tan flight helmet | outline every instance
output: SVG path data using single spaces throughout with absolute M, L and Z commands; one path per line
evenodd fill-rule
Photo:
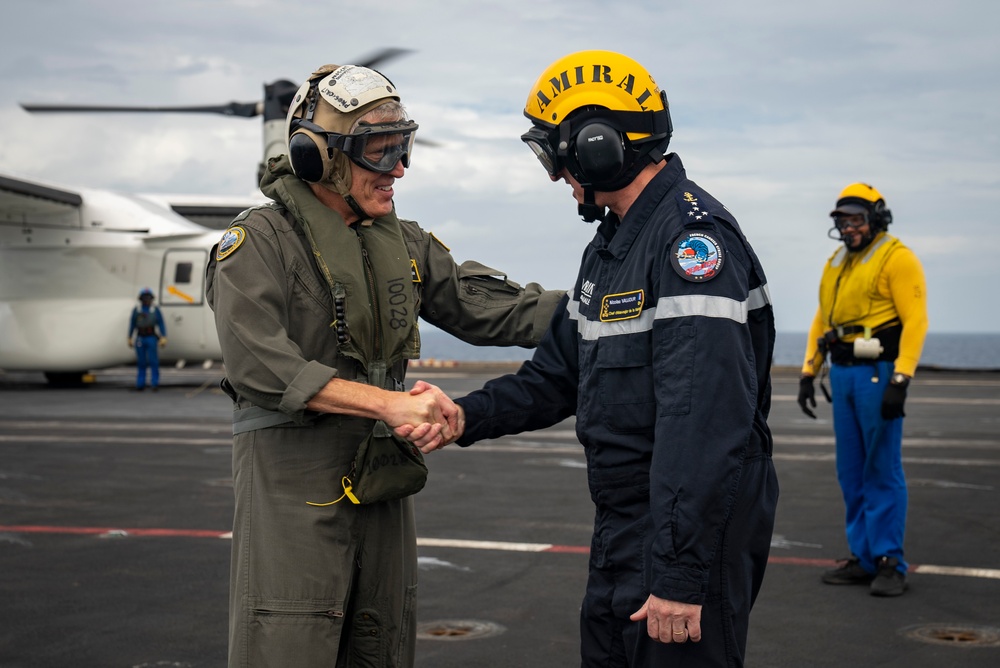
M 286 117 L 286 133 L 289 159 L 294 173 L 305 181 L 318 184 L 350 200 L 351 176 L 350 160 L 371 171 L 390 172 L 401 159 L 407 168 L 417 125 L 408 120 L 395 87 L 383 74 L 369 68 L 351 65 L 324 65 L 316 70 L 295 94 Z M 373 162 L 366 151 L 367 139 L 390 133 L 402 135 L 402 141 L 391 150 L 379 154 L 379 160 Z M 358 123 L 360 119 L 374 109 L 388 103 L 386 118 L 370 123 Z

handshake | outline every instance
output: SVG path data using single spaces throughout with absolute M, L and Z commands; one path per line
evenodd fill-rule
M 417 381 L 408 393 L 392 392 L 393 398 L 385 420 L 398 436 L 406 439 L 416 445 L 425 455 L 458 439 L 464 431 L 465 419 L 464 411 L 457 405 L 439 388 L 424 381 Z

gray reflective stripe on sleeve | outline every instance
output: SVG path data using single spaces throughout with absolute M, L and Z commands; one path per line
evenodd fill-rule
M 293 422 L 293 419 L 286 414 L 261 408 L 256 406 L 251 406 L 246 408 L 234 410 L 233 421 L 233 435 Z
M 645 310 L 638 317 L 625 320 L 610 322 L 591 321 L 583 318 L 579 311 L 579 303 L 571 298 L 567 307 L 570 318 L 576 321 L 579 333 L 584 340 L 595 340 L 606 337 L 651 331 L 654 320 L 696 316 L 730 319 L 741 324 L 747 323 L 748 311 L 768 306 L 771 302 L 768 288 L 766 284 L 751 290 L 746 301 L 738 301 L 725 297 L 702 295 L 681 295 L 660 298 L 657 302 L 655 309 Z
M 752 311 L 766 306 L 772 304 L 768 286 L 767 284 L 764 284 L 750 291 L 747 301 L 748 310 Z

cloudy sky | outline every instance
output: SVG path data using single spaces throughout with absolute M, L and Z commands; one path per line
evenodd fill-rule
M 118 0 L 6 0 L 5 38 L 0 44 L 0 172 L 57 185 L 97 187 L 136 192 L 240 196 L 252 193 L 261 149 L 261 120 L 205 115 L 29 115 L 18 102 L 141 105 L 194 105 L 259 100 L 264 83 L 285 78 L 299 83 L 320 63 L 346 64 L 387 46 L 412 50 L 380 68 L 395 82 L 423 135 L 441 146 L 418 148 L 405 178 L 396 184 L 397 210 L 445 240 L 458 260 L 475 259 L 506 271 L 515 280 L 564 289 L 572 284 L 581 253 L 596 229 L 580 220 L 566 184 L 552 184 L 518 136 L 529 126 L 521 113 L 531 85 L 549 63 L 575 50 L 606 49 L 624 53 L 643 63 L 669 95 L 675 130 L 671 148 L 681 156 L 690 177 L 725 203 L 739 220 L 768 272 L 779 331 L 805 331 L 815 310 L 817 285 L 823 262 L 837 245 L 827 238 L 828 214 L 843 186 L 861 180 L 879 188 L 895 216 L 892 231 L 919 254 L 927 273 L 932 332 L 1000 332 L 1000 223 L 1000 6 L 981 0 L 930 2 L 923 0 L 760 1 L 452 0 L 333 2 L 326 0 L 229 0 L 146 3 Z

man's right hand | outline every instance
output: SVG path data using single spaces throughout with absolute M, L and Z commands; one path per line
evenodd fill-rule
M 458 407 L 440 388 L 419 380 L 411 392 L 407 393 L 382 389 L 359 382 L 334 377 L 306 402 L 306 408 L 317 412 L 339 414 L 381 420 L 395 430 L 408 425 L 427 425 L 421 447 L 436 448 L 457 438 L 460 433 Z
M 417 381 L 409 394 L 413 397 L 427 393 L 439 393 L 438 399 L 442 405 L 442 413 L 448 421 L 446 425 L 437 425 L 429 422 L 404 424 L 393 429 L 397 435 L 410 441 L 426 454 L 443 447 L 457 440 L 463 434 L 465 424 L 464 411 L 447 397 L 439 388 L 423 381 Z
M 457 416 L 458 408 L 440 388 L 423 381 L 418 381 L 409 393 L 393 393 L 393 405 L 385 420 L 393 429 L 409 425 L 428 425 L 429 429 L 422 430 L 423 435 L 420 441 L 434 449 L 456 438 Z M 414 441 L 419 447 L 420 442 Z
M 797 400 L 799 405 L 804 413 L 811 418 L 816 419 L 816 414 L 808 407 L 816 408 L 817 404 L 815 399 L 814 376 L 808 375 L 804 375 L 800 378 L 799 385 L 799 390 Z

